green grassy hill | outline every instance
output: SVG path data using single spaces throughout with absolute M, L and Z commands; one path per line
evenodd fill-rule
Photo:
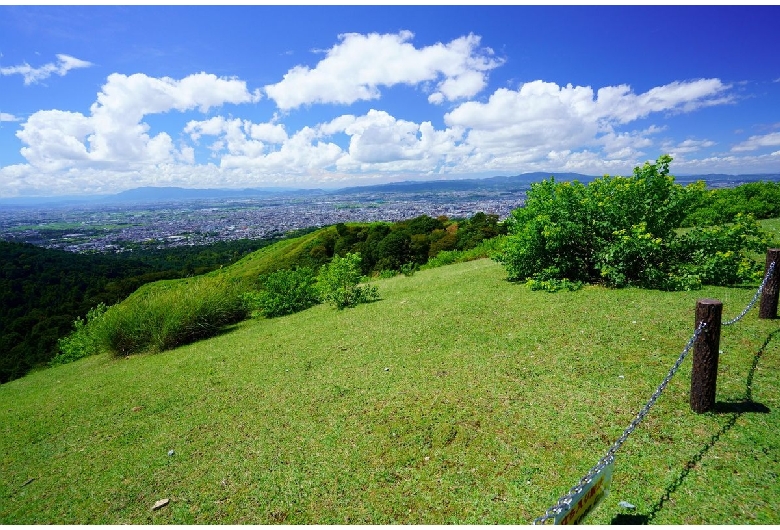
M 487 259 L 377 281 L 382 300 L 340 312 L 323 305 L 279 319 L 246 321 L 217 337 L 165 352 L 116 359 L 104 354 L 33 374 L 0 386 L 0 523 L 175 524 L 308 523 L 529 524 L 592 467 L 642 407 L 674 363 L 693 330 L 695 300 L 710 297 L 722 299 L 726 318 L 736 315 L 752 297 L 752 289 L 711 288 L 681 293 L 592 287 L 551 295 L 508 283 L 503 267 Z M 612 491 L 587 522 L 638 521 L 667 524 L 780 524 L 780 323 L 758 319 L 756 310 L 722 335 L 717 413 L 695 415 L 688 406 L 691 360 L 687 360 L 651 412 L 618 453 Z M 221 272 L 251 276 L 266 249 Z M 633 513 L 617 506 L 620 500 L 635 504 Z M 155 502 L 165 497 L 170 504 L 153 512 Z
M 336 234 L 335 226 L 323 228 L 302 236 L 278 242 L 270 246 L 252 253 L 226 268 L 221 270 L 221 273 L 233 278 L 237 278 L 247 281 L 253 281 L 261 274 L 267 274 L 283 268 L 290 268 L 294 265 L 302 265 L 315 266 L 319 264 L 309 256 L 312 248 L 318 244 L 318 240 L 327 234 Z

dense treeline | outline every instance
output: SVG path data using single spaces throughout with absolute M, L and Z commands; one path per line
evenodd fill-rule
M 472 249 L 485 240 L 507 232 L 504 224 L 500 223 L 497 215 L 480 212 L 468 219 L 450 219 L 445 216 L 434 218 L 424 215 L 415 218 L 394 223 L 348 224 L 337 224 L 334 231 L 325 231 L 312 243 L 307 256 L 302 257 L 299 262 L 288 266 L 306 266 L 315 269 L 328 262 L 336 255 L 344 257 L 347 253 L 361 254 L 362 274 L 370 275 L 388 271 L 400 272 L 404 268 L 423 265 L 442 251 Z
M 36 366 L 45 365 L 57 352 L 57 340 L 71 331 L 75 319 L 101 303 L 111 305 L 125 298 L 142 285 L 153 281 L 191 276 L 204 273 L 234 262 L 247 254 L 271 243 L 276 240 L 239 240 L 198 247 L 185 247 L 139 250 L 129 254 L 76 254 L 64 251 L 47 249 L 21 243 L 0 242 L 0 383 L 20 377 Z
M 681 227 L 708 226 L 734 222 L 738 214 L 751 214 L 757 219 L 780 218 L 780 183 L 768 181 L 759 181 L 744 184 L 733 188 L 721 188 L 703 191 L 692 206 L 688 214 L 681 223 Z

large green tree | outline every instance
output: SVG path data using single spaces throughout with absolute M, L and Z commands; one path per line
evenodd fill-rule
M 701 202 L 705 184 L 699 182 L 683 187 L 669 174 L 670 156 L 664 154 L 656 162 L 637 167 L 631 177 L 605 176 L 585 185 L 579 182 L 556 182 L 554 177 L 531 186 L 525 206 L 513 211 L 507 222 L 509 232 L 504 249 L 496 258 L 505 265 L 510 280 L 531 280 L 532 286 L 541 283 L 549 286 L 561 281 L 580 282 L 602 282 L 615 286 L 635 285 L 649 288 L 676 289 L 697 288 L 704 282 L 725 285 L 754 280 L 760 268 L 747 257 L 747 251 L 761 250 L 767 241 L 751 218 L 741 216 L 729 230 L 694 231 L 679 237 L 677 231 L 691 206 Z

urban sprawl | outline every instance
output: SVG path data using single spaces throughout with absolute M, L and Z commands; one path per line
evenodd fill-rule
M 468 218 L 478 212 L 498 215 L 500 219 L 506 218 L 512 210 L 522 205 L 526 192 L 449 191 L 428 194 L 385 192 L 380 193 L 324 194 L 310 196 L 295 193 L 267 198 L 205 199 L 164 202 L 100 204 L 72 204 L 68 206 L 4 207 L 0 212 L 0 239 L 77 252 L 128 252 L 141 245 L 150 248 L 163 248 L 188 245 L 206 245 L 221 241 L 244 239 L 260 239 L 282 236 L 291 231 L 346 222 L 400 221 L 423 215 L 434 217 L 445 216 L 451 219 Z

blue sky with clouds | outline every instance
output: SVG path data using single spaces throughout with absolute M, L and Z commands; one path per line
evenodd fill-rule
M 673 156 L 672 172 L 681 175 L 713 173 L 778 173 L 780 165 L 780 6 L 519 6 L 497 7 L 457 6 L 204 6 L 0 6 L 0 197 L 108 193 L 141 186 L 234 188 L 275 186 L 334 187 L 401 180 L 482 177 L 539 171 L 629 175 L 634 167 L 667 152 Z

